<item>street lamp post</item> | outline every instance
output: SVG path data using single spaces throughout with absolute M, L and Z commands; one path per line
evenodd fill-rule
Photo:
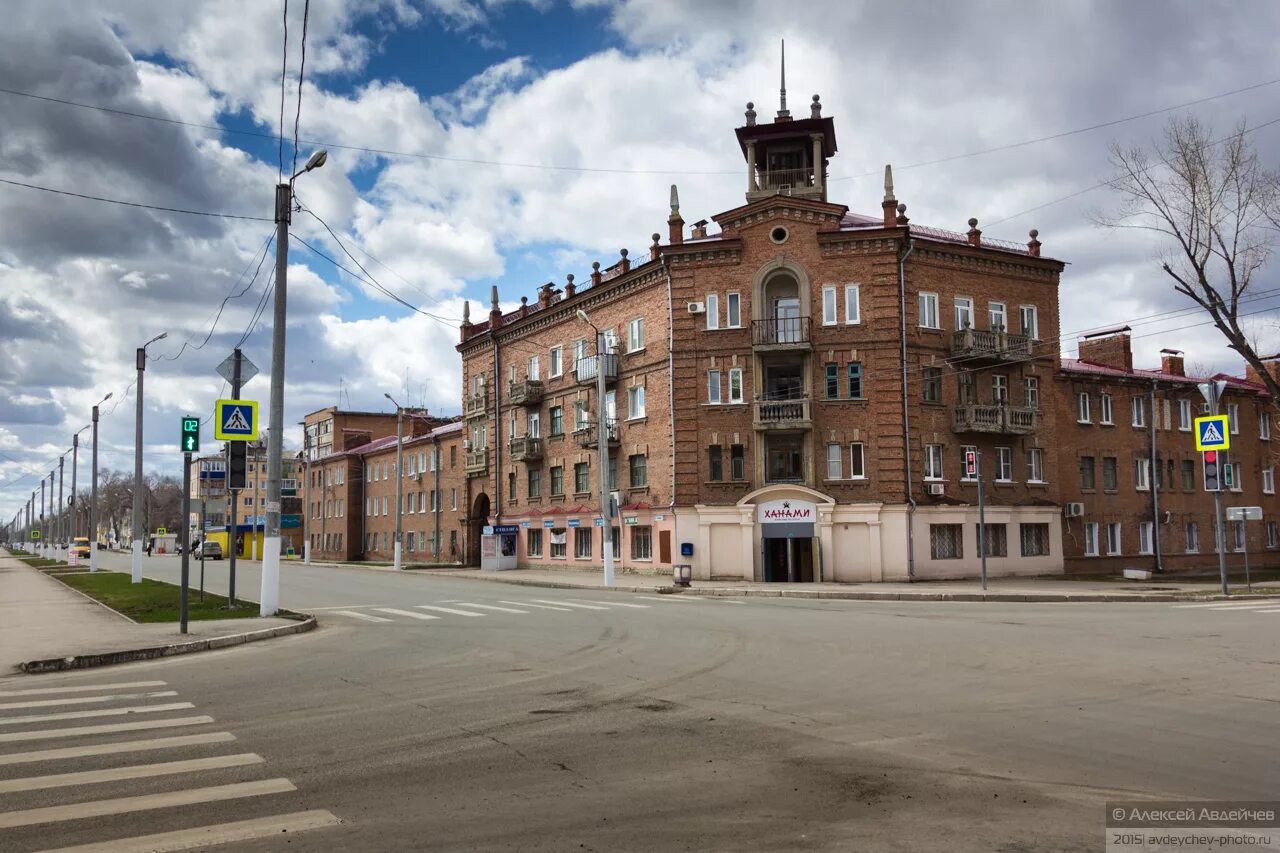
M 397 415 L 396 452 L 396 505 L 395 528 L 393 547 L 393 557 L 394 567 L 398 572 L 402 568 L 403 479 L 404 475 L 403 464 L 403 408 L 388 392 L 383 395 L 396 406 Z
M 58 551 L 62 552 L 66 526 L 64 484 L 65 462 L 65 453 L 58 459 L 58 508 L 54 519 L 54 523 L 56 531 L 55 536 L 59 544 Z
M 606 386 L 605 336 L 591 321 L 585 311 L 578 309 L 575 315 L 581 320 L 591 326 L 596 334 L 597 441 L 601 512 L 604 527 L 603 544 L 603 585 L 611 588 L 615 583 L 614 577 L 612 508 L 608 478 L 609 463 L 607 411 L 605 402 Z
M 132 518 L 132 583 L 140 583 L 142 579 L 141 569 L 144 533 L 142 527 L 143 482 L 142 477 L 144 402 L 143 395 L 146 358 L 146 348 L 151 344 L 167 337 L 167 331 L 158 335 L 136 350 L 136 402 L 134 480 Z
M 268 479 L 266 499 L 266 516 L 261 571 L 260 616 L 274 615 L 278 608 L 281 537 L 281 480 L 284 407 L 285 347 L 286 340 L 288 231 L 293 203 L 292 183 L 298 176 L 324 165 L 328 154 L 322 150 L 311 155 L 303 169 L 291 176 L 289 182 L 277 184 L 275 198 L 276 248 L 276 268 L 273 313 L 272 356 L 270 383 L 270 405 L 268 431 Z
M 109 392 L 92 410 L 92 435 L 91 490 L 88 515 L 88 534 L 90 541 L 90 572 L 96 571 L 97 553 L 97 513 L 98 459 L 99 407 L 114 395 Z

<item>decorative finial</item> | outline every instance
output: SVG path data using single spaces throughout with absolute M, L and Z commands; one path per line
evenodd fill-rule
M 497 286 L 495 284 L 491 286 L 491 310 L 495 311 L 499 310 L 499 299 Z
M 972 217 L 968 219 L 968 225 L 972 228 L 976 228 L 978 221 L 976 218 Z
M 890 202 L 895 200 L 894 188 L 893 181 L 891 164 L 886 164 L 884 172 L 884 201 Z
M 593 261 L 592 264 L 593 271 L 598 272 L 600 267 L 600 261 Z
M 463 325 L 470 325 L 470 309 L 469 300 L 464 301 L 463 316 Z
M 651 236 L 652 241 L 654 246 L 658 246 L 660 243 L 660 235 L 658 232 L 654 232 Z
M 789 118 L 790 114 L 787 108 L 786 99 L 785 72 L 785 38 L 781 42 L 781 66 L 780 89 L 780 107 L 777 114 L 778 118 L 783 119 Z
M 670 190 L 670 216 L 673 218 L 679 217 L 680 213 L 679 208 L 679 204 L 678 189 L 676 184 L 672 184 Z
M 899 202 L 896 208 L 898 214 L 896 220 L 896 224 L 901 225 L 906 225 L 910 222 L 906 214 L 907 204 Z
M 622 248 L 619 250 L 621 258 L 625 259 L 628 255 L 628 249 Z
M 746 119 L 746 126 L 755 126 L 757 114 L 754 108 L 754 102 L 747 102 L 745 115 Z
M 572 285 L 574 281 L 575 277 L 572 273 L 566 274 L 566 280 L 567 284 Z
M 1038 229 L 1034 228 L 1030 230 L 1029 235 L 1033 240 L 1038 238 L 1038 233 L 1039 235 Z
M 527 305 L 528 300 L 527 296 L 522 295 L 521 298 L 521 302 L 522 308 Z
M 811 115 L 811 119 L 820 119 L 821 115 L 822 105 L 820 101 L 820 97 L 817 93 L 812 96 Z

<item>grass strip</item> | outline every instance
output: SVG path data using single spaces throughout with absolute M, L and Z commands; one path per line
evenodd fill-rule
M 91 574 L 68 574 L 56 576 L 59 581 L 91 597 L 138 622 L 146 623 L 179 621 L 180 590 L 178 586 L 144 578 L 139 584 L 133 584 L 129 573 L 99 571 Z M 192 621 L 217 619 L 257 617 L 260 607 L 255 603 L 237 602 L 235 609 L 229 609 L 226 597 L 206 592 L 202 602 L 199 592 L 193 589 L 188 594 L 188 619 Z

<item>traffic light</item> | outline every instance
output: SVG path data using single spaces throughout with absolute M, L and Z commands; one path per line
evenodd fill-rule
M 192 417 L 188 416 L 182 418 L 182 433 L 180 449 L 185 453 L 193 453 L 199 451 L 199 443 L 200 421 L 199 417 Z
M 228 442 L 228 489 L 238 490 L 247 488 L 247 442 L 239 441 Z
M 977 454 L 975 450 L 966 450 L 964 455 L 965 473 L 967 478 L 976 478 L 977 474 Z
M 1221 491 L 1220 470 L 1220 464 L 1217 451 L 1206 451 L 1202 453 L 1203 465 L 1204 489 L 1208 492 L 1216 492 Z
M 1222 471 L 1222 481 L 1225 488 L 1230 489 L 1234 487 L 1234 466 L 1230 463 L 1224 463 L 1221 465 Z

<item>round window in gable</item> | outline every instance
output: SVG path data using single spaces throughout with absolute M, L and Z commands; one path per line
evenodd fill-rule
M 770 233 L 770 236 L 773 242 L 780 244 L 786 242 L 789 236 L 788 230 L 785 227 L 779 226 L 772 229 Z

